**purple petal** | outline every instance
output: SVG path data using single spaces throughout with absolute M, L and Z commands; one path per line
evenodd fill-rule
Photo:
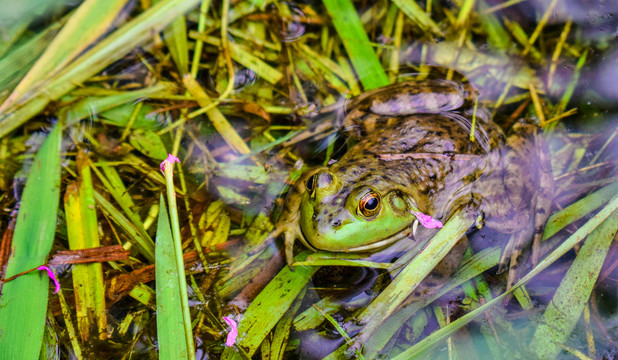
M 178 158 L 171 154 L 168 154 L 168 156 L 166 160 L 167 161 L 171 164 L 174 164 L 172 163 L 176 162 L 180 163 L 180 160 Z
M 435 228 L 441 228 L 443 227 L 443 223 L 433 218 L 429 215 L 424 214 L 420 212 L 416 212 L 412 213 L 414 214 L 420 223 L 420 224 L 426 228 L 432 229 Z
M 55 275 L 51 269 L 49 267 L 45 266 L 40 266 L 36 269 L 41 270 L 46 270 L 48 274 L 48 275 L 53 281 L 55 285 L 55 289 L 54 294 L 58 293 L 58 292 L 60 289 L 60 285 Z
M 160 168 L 161 172 L 165 172 L 166 164 L 172 164 L 175 162 L 181 163 L 180 162 L 180 160 L 178 158 L 171 154 L 168 154 L 168 157 L 162 163 L 161 161 Z
M 228 334 L 225 344 L 229 347 L 233 346 L 235 343 L 238 335 L 237 324 L 234 320 L 228 317 L 223 317 L 223 319 L 231 328 L 230 332 Z

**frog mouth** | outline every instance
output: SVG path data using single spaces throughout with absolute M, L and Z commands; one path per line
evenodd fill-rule
M 301 237 L 300 235 L 299 238 L 306 247 L 312 251 L 316 252 L 320 250 L 332 252 L 368 252 L 383 249 L 394 243 L 415 233 L 418 226 L 418 220 L 415 220 L 412 225 L 393 235 L 367 245 L 352 247 L 342 250 L 332 250 L 319 248 L 311 244 L 304 232 L 301 225 L 300 230 Z

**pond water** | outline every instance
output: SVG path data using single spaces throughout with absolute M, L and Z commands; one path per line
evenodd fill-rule
M 158 294 L 165 288 L 155 270 L 155 240 L 160 246 L 160 206 L 167 187 L 158 167 L 170 152 L 181 158 L 174 174 L 180 239 L 185 257 L 188 301 L 196 358 L 367 359 L 450 358 L 616 358 L 618 353 L 617 218 L 618 84 L 618 5 L 602 0 L 587 2 L 573 0 L 412 2 L 399 1 L 315 2 L 246 1 L 206 3 L 191 9 L 182 20 L 157 18 L 172 25 L 152 36 L 134 30 L 139 43 L 127 42 L 109 52 L 95 50 L 136 19 L 145 23 L 155 11 L 148 1 L 122 3 L 96 38 L 83 38 L 84 47 L 60 52 L 57 68 L 41 71 L 29 85 L 22 80 L 62 27 L 78 4 L 60 2 L 44 11 L 40 2 L 12 8 L 0 17 L 0 135 L 0 189 L 3 279 L 47 262 L 60 278 L 63 296 L 51 294 L 40 316 L 46 316 L 42 343 L 31 344 L 46 358 L 164 358 Z M 60 194 L 51 250 L 40 263 L 16 267 L 12 237 L 29 175 L 42 165 L 36 159 L 53 128 L 62 126 Z M 92 183 L 92 193 L 83 195 L 82 206 L 96 212 L 91 230 L 74 230 L 79 211 L 72 207 L 72 190 Z M 230 328 L 223 316 L 239 323 L 239 335 L 233 347 L 224 345 Z M 104 54 L 75 74 L 69 66 L 92 54 Z M 88 257 L 91 278 L 80 278 L 77 263 Z M 84 310 L 83 296 L 101 299 L 103 307 Z M 61 251 L 120 245 L 89 253 Z M 79 237 L 96 237 L 96 245 L 74 242 Z

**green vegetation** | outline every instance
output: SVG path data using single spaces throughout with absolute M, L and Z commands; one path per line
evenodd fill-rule
M 612 350 L 606 337 L 617 307 L 604 303 L 603 295 L 616 297 L 618 215 L 615 124 L 604 122 L 613 107 L 593 100 L 604 96 L 580 89 L 580 83 L 604 57 L 613 56 L 607 45 L 611 33 L 588 39 L 586 24 L 550 16 L 560 4 L 557 0 L 526 14 L 515 0 L 491 8 L 485 1 L 464 0 L 448 2 L 401 0 L 366 2 L 326 0 L 309 4 L 267 0 L 212 1 L 184 0 L 87 0 L 72 9 L 57 1 L 52 7 L 33 0 L 0 28 L 0 227 L 0 359 L 87 358 L 102 351 L 110 358 L 192 359 L 195 351 L 224 359 L 295 358 L 311 330 L 325 341 L 342 336 L 327 358 L 459 358 L 528 358 L 529 353 L 548 360 L 568 354 L 596 359 Z M 344 99 L 390 83 L 436 76 L 456 79 L 463 74 L 479 91 L 478 109 L 485 108 L 506 128 L 523 116 L 535 120 L 549 140 L 557 197 L 540 246 L 545 256 L 528 266 L 512 289 L 506 289 L 506 274 L 496 274 L 502 244 L 468 252 L 461 266 L 437 294 L 411 301 L 409 295 L 472 225 L 478 214 L 468 209 L 460 210 L 416 257 L 409 254 L 392 263 L 376 263 L 358 256 L 298 251 L 293 269 L 284 264 L 281 239 L 269 237 L 286 193 L 309 167 L 336 160 L 349 144 L 337 127 Z M 374 268 L 380 282 L 363 301 L 343 302 L 313 283 L 322 267 Z M 60 279 L 61 292 L 52 295 L 47 275 L 36 268 L 47 264 Z M 238 341 L 229 348 L 224 344 L 229 327 L 223 316 L 238 320 Z M 170 153 L 182 161 L 164 176 L 158 166 Z M 343 293 L 349 285 L 337 284 Z

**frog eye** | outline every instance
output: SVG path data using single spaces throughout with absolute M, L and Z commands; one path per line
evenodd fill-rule
M 379 211 L 380 205 L 380 198 L 378 194 L 374 192 L 369 192 L 361 198 L 358 206 L 358 210 L 363 216 L 368 217 L 375 215 Z
M 313 175 L 309 177 L 305 185 L 308 192 L 311 193 L 314 189 L 315 183 L 315 179 L 316 175 Z

